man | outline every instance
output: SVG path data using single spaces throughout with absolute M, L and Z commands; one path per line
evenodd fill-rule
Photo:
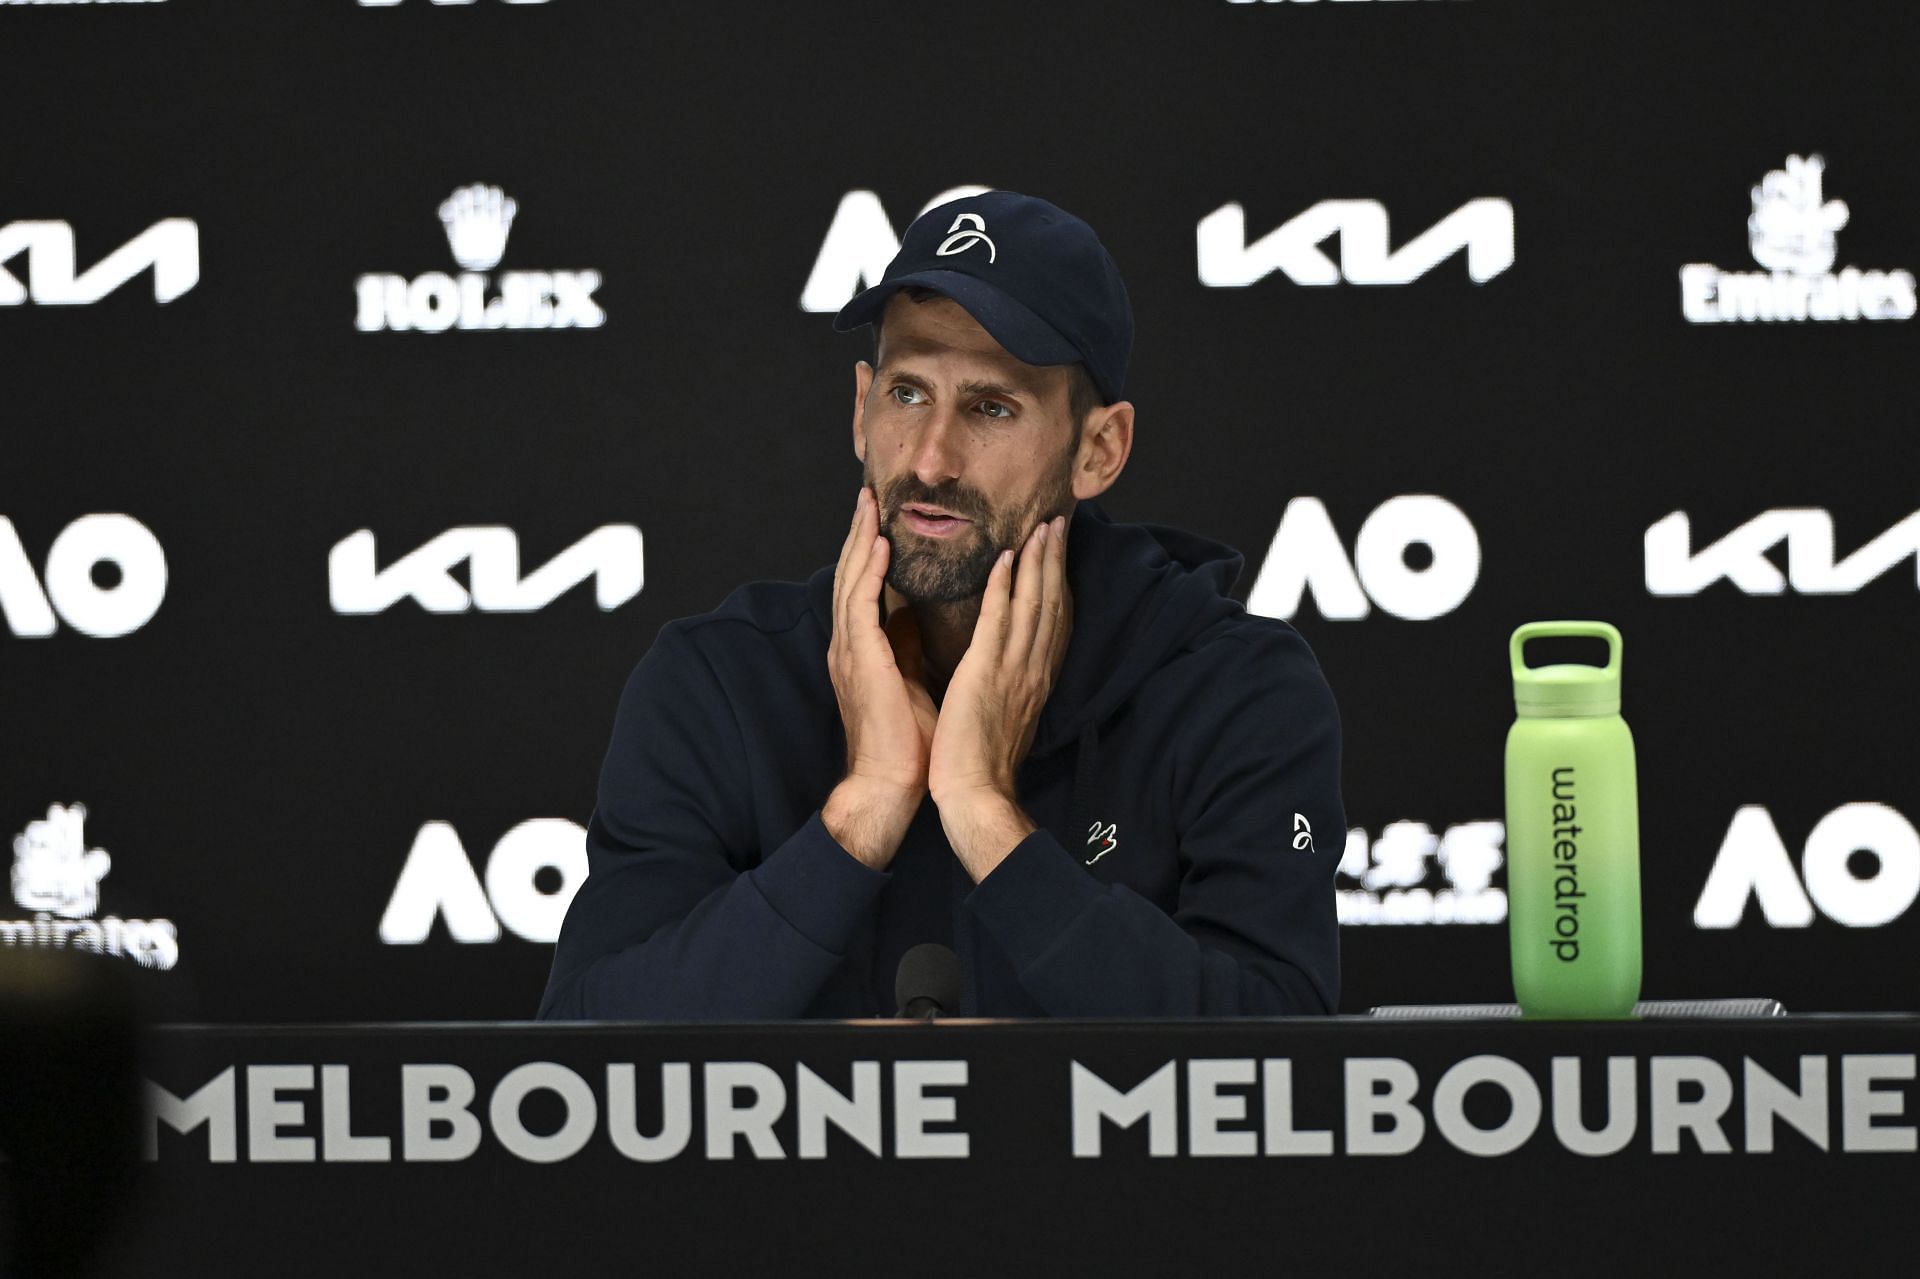
M 835 327 L 876 326 L 875 362 L 856 365 L 853 444 L 866 476 L 837 565 L 800 584 L 756 583 L 734 592 L 716 612 L 667 624 L 625 689 L 588 834 L 590 870 L 565 918 L 541 1017 L 664 1019 L 856 1018 L 892 1013 L 896 968 L 909 948 L 932 941 L 959 954 L 962 1013 L 986 1016 L 1180 1016 L 1332 1012 L 1339 998 L 1332 874 L 1344 842 L 1338 714 L 1310 650 L 1287 623 L 1250 616 L 1227 595 L 1244 562 L 1232 549 L 1170 528 L 1112 523 L 1091 501 L 1116 482 L 1130 453 L 1135 409 L 1121 398 L 1134 325 L 1119 272 L 1089 226 L 1044 201 L 1002 191 L 956 200 L 921 215 L 882 280 L 843 309 Z

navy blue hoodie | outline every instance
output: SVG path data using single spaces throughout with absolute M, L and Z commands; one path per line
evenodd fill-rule
M 1066 565 L 1075 608 L 1068 652 L 1018 779 L 1018 802 L 1038 828 L 976 887 L 950 849 L 931 798 L 924 800 L 887 872 L 864 867 L 826 832 L 820 809 L 845 772 L 845 735 L 827 668 L 833 565 L 801 583 L 756 582 L 738 589 L 713 613 L 667 623 L 625 686 L 587 835 L 590 872 L 567 911 L 539 1016 L 544 1018 L 735 1020 L 890 1016 L 898 960 L 921 941 L 949 945 L 962 960 L 962 1013 L 981 1016 L 1176 1017 L 1333 1012 L 1340 994 L 1333 879 L 1346 834 L 1339 782 L 1341 739 L 1335 703 L 1308 645 L 1286 622 L 1251 615 L 1227 595 L 1244 563 L 1232 548 L 1169 527 L 1111 522 L 1092 501 L 1073 513 Z

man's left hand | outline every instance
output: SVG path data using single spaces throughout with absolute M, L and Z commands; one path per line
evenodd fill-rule
M 1019 811 L 1015 777 L 1030 748 L 1069 642 L 1073 607 L 1065 570 L 1065 516 L 1037 526 L 1020 552 L 1016 574 L 1011 551 L 1004 554 L 990 573 L 973 636 L 947 687 L 931 746 L 928 785 L 950 843 L 975 882 L 983 879 L 1035 826 Z

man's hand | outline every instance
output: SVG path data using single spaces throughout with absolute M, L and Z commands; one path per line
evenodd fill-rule
M 919 632 L 910 610 L 899 608 L 883 629 L 879 614 L 891 544 L 878 534 L 877 504 L 863 485 L 835 574 L 833 628 L 827 659 L 847 739 L 847 774 L 824 807 L 823 820 L 836 840 L 867 865 L 880 869 L 890 863 L 927 789 L 928 770 L 937 712 L 923 681 Z
M 932 743 L 927 782 L 951 845 L 976 883 L 985 877 L 1034 826 L 1018 809 L 1015 777 L 1034 739 L 1039 719 L 1065 656 L 1071 629 L 1072 604 L 1065 571 L 1065 516 L 1037 526 L 1021 551 L 1017 575 L 1008 551 L 990 573 L 973 637 L 946 690 Z

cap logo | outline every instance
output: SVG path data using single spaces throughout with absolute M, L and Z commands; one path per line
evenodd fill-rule
M 949 229 L 949 233 L 935 252 L 937 256 L 950 256 L 958 254 L 983 243 L 988 247 L 990 264 L 994 262 L 997 255 L 996 246 L 986 234 L 986 226 L 983 218 L 977 214 L 964 212 L 957 215 Z

